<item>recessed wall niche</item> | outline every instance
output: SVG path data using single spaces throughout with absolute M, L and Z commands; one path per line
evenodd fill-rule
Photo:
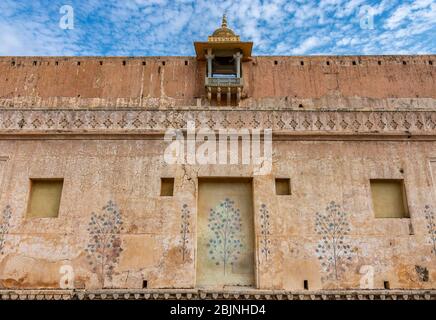
M 371 179 L 370 184 L 374 214 L 376 218 L 410 218 L 409 214 L 405 189 L 403 179 Z
M 58 217 L 61 197 L 63 186 L 63 179 L 30 179 L 30 193 L 26 218 L 54 218 Z
M 174 178 L 161 178 L 161 190 L 160 195 L 163 196 L 173 196 L 174 190 Z
M 288 178 L 276 178 L 275 181 L 275 185 L 276 195 L 290 195 L 291 193 L 290 179 Z

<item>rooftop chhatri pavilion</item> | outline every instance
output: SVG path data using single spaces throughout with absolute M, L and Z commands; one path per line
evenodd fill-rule
M 221 27 L 215 30 L 211 36 L 209 36 L 207 42 L 195 42 L 194 44 L 198 60 L 207 60 L 207 65 L 205 81 L 205 85 L 209 102 L 212 100 L 212 95 L 216 95 L 216 101 L 220 105 L 222 96 L 226 96 L 226 104 L 231 105 L 232 99 L 232 95 L 235 95 L 236 104 L 239 104 L 243 87 L 243 80 L 241 62 L 242 60 L 247 61 L 251 58 L 252 42 L 244 42 L 240 41 L 240 37 L 233 32 L 227 25 L 227 20 L 226 15 L 223 15 Z

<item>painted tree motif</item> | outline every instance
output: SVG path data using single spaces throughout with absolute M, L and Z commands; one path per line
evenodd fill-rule
M 189 242 L 190 226 L 190 211 L 187 204 L 182 205 L 181 216 L 181 228 L 180 232 L 181 236 L 180 243 L 181 241 L 181 246 L 182 258 L 183 262 L 185 261 L 185 257 L 189 252 L 188 248 L 187 246 Z
M 12 211 L 10 206 L 8 204 L 4 209 L 2 213 L 2 218 L 0 221 L 0 255 L 4 254 L 3 248 L 4 250 L 6 239 L 6 235 L 8 234 L 10 226 L 10 220 L 12 215 Z
M 352 258 L 350 249 L 350 245 L 346 244 L 345 237 L 350 231 L 349 224 L 347 218 L 347 214 L 343 211 L 339 205 L 332 201 L 326 208 L 326 213 L 316 213 L 315 229 L 317 233 L 322 236 L 322 240 L 319 241 L 316 251 L 321 264 L 321 265 L 328 274 L 338 280 L 340 275 L 345 269 L 346 265 Z
M 208 222 L 209 222 L 208 226 L 211 231 L 212 236 L 207 245 L 209 249 L 208 253 L 211 259 L 215 261 L 216 265 L 223 265 L 223 273 L 226 274 L 227 265 L 233 265 L 238 259 L 240 255 L 240 251 L 243 247 L 242 243 L 241 230 L 242 225 L 241 221 L 240 210 L 234 207 L 234 201 L 227 198 L 220 202 L 215 208 L 210 210 Z
M 88 227 L 89 237 L 89 241 L 86 250 L 89 263 L 92 268 L 93 272 L 97 273 L 99 280 L 103 287 L 105 286 L 105 281 L 106 277 L 111 280 L 115 266 L 118 262 L 121 251 L 122 252 L 120 235 L 123 225 L 121 212 L 116 205 L 110 200 L 102 209 L 102 213 L 98 214 L 92 213 Z
M 269 238 L 270 234 L 270 215 L 266 205 L 262 204 L 260 208 L 261 232 L 261 242 L 260 240 L 261 248 L 261 252 L 264 257 L 264 258 L 267 262 L 269 256 L 271 252 L 270 249 L 270 245 L 271 243 Z
M 436 223 L 434 213 L 430 206 L 426 204 L 424 211 L 425 218 L 427 222 L 427 230 L 430 236 L 430 241 L 432 245 L 432 248 L 431 252 L 436 256 Z

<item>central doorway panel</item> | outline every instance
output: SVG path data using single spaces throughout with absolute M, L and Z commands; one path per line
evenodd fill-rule
M 250 286 L 254 286 L 254 233 L 252 187 L 251 179 L 227 178 L 223 179 L 199 179 L 197 242 L 197 258 L 196 279 L 198 287 Z

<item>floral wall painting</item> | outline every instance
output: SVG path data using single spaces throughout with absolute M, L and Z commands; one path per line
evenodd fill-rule
M 188 248 L 190 232 L 190 218 L 191 216 L 190 211 L 187 204 L 183 204 L 181 211 L 180 240 L 182 257 L 182 261 L 185 262 L 185 260 L 189 253 L 189 248 Z
M 339 280 L 346 267 L 350 262 L 352 258 L 351 246 L 347 242 L 347 235 L 350 231 L 347 213 L 342 210 L 340 205 L 335 203 L 334 201 L 331 201 L 326 208 L 325 212 L 321 213 L 316 212 L 315 227 L 316 233 L 321 236 L 316 249 L 316 253 L 323 269 L 327 273 L 327 277 L 335 280 Z
M 6 242 L 6 237 L 9 232 L 10 225 L 10 221 L 12 214 L 12 210 L 11 208 L 8 204 L 4 209 L 1 216 L 0 223 L 0 256 L 4 255 L 4 250 Z
M 429 205 L 425 205 L 424 210 L 424 214 L 426 221 L 426 225 L 427 231 L 429 235 L 429 241 L 431 245 L 431 252 L 436 258 L 436 223 L 434 211 L 432 209 Z
M 415 266 L 415 270 L 418 277 L 419 281 L 424 282 L 428 282 L 429 280 L 429 272 L 427 268 L 422 266 L 416 265 Z
M 102 209 L 102 212 L 97 214 L 93 212 L 90 219 L 87 230 L 89 235 L 89 240 L 86 249 L 88 262 L 92 269 L 97 275 L 101 285 L 104 289 L 106 279 L 111 280 L 114 272 L 114 269 L 118 262 L 122 250 L 120 233 L 121 233 L 123 224 L 121 212 L 115 203 L 110 200 Z
M 227 198 L 222 201 L 214 208 L 210 209 L 208 226 L 211 232 L 211 237 L 208 244 L 210 259 L 214 260 L 216 265 L 221 265 L 224 276 L 228 267 L 233 265 L 239 258 L 243 246 L 241 236 L 241 231 L 242 223 L 240 214 L 240 210 L 234 207 L 234 201 L 228 198 Z
M 267 261 L 270 256 L 271 252 L 270 227 L 270 213 L 266 205 L 262 204 L 260 208 L 260 217 L 261 225 L 260 223 L 261 235 L 260 246 L 261 254 L 264 260 Z

